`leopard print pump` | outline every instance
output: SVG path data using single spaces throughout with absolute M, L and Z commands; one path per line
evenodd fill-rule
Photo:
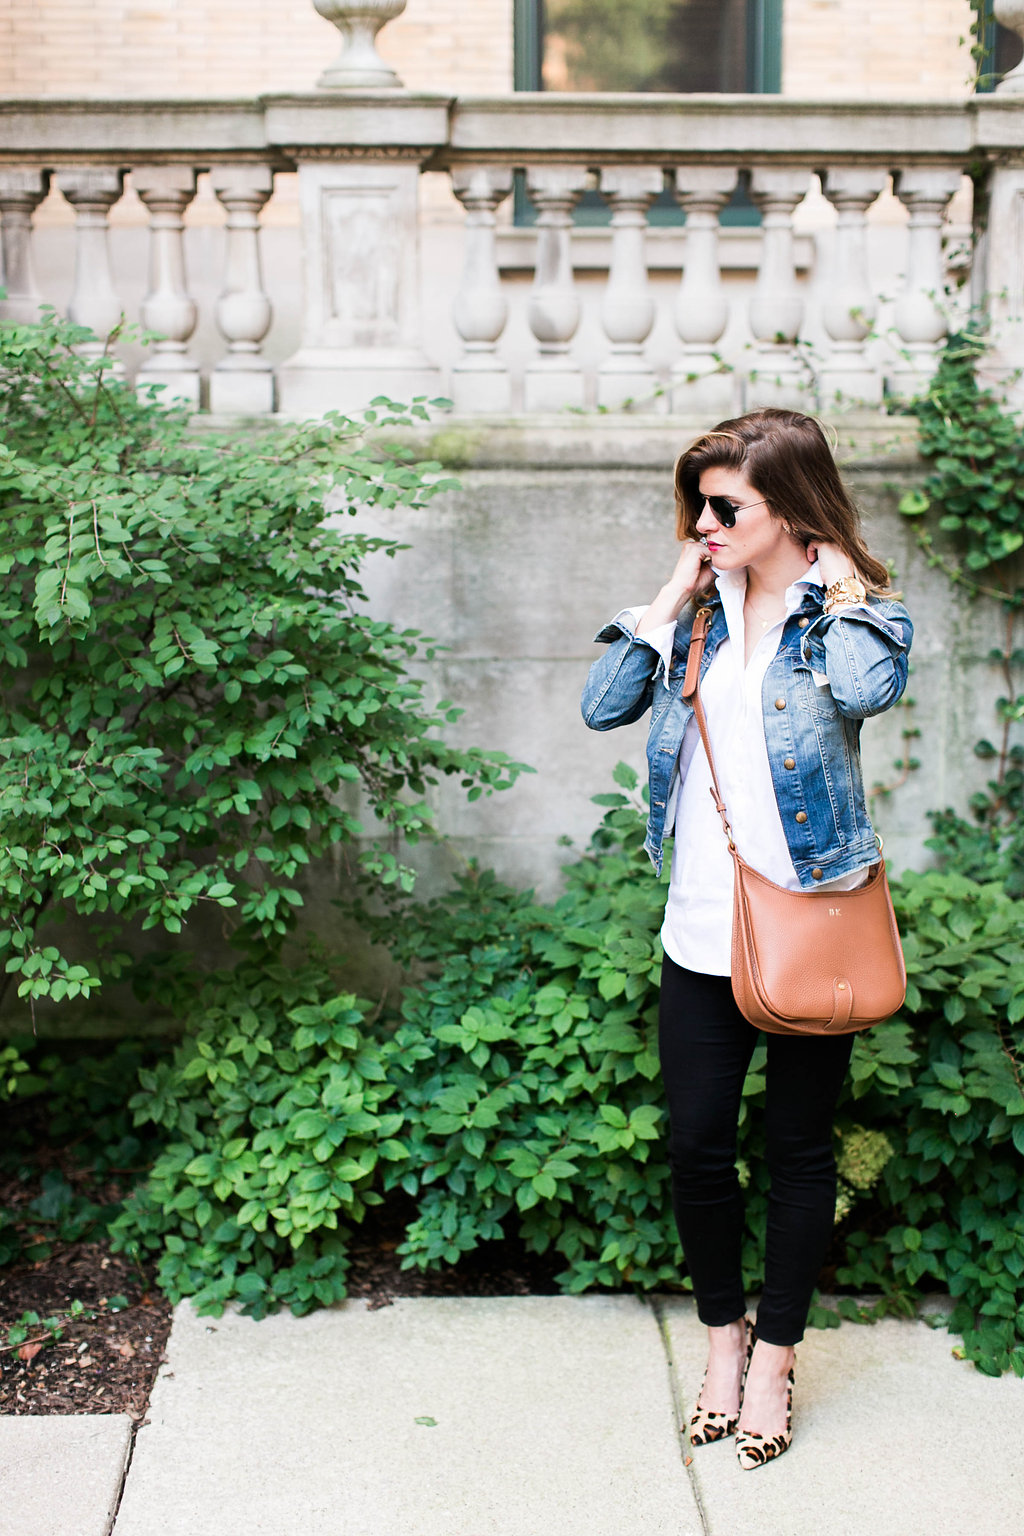
M 747 1339 L 746 1355 L 740 1389 L 740 1404 L 735 1415 L 702 1409 L 698 1406 L 690 1419 L 688 1428 L 690 1445 L 694 1447 L 710 1444 L 733 1435 L 737 1428 L 743 1395 L 743 1385 L 755 1343 L 755 1334 L 753 1326 L 748 1318 L 744 1318 Z M 704 1385 L 702 1381 L 701 1393 Z
M 791 1368 L 787 1380 L 786 1427 L 784 1432 L 772 1437 L 766 1437 L 754 1432 L 738 1431 L 736 1435 L 736 1452 L 741 1470 L 752 1470 L 783 1454 L 790 1447 L 792 1440 L 792 1408 L 793 1388 L 795 1383 L 794 1372 Z

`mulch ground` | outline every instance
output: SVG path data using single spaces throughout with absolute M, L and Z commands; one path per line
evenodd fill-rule
M 142 1269 L 101 1241 L 69 1244 L 43 1261 L 0 1270 L 0 1344 L 25 1312 L 61 1317 L 62 1335 L 54 1341 L 43 1326 L 31 1327 L 25 1343 L 0 1349 L 0 1414 L 120 1413 L 142 1422 L 171 1326 L 171 1304 L 154 1288 L 152 1270 Z M 396 1251 L 409 1213 L 395 1205 L 384 1215 L 374 1210 L 350 1246 L 349 1294 L 379 1308 L 400 1297 L 554 1294 L 560 1261 L 528 1254 L 514 1241 L 495 1243 L 464 1257 L 457 1268 L 434 1272 L 402 1271 Z M 66 1316 L 76 1301 L 94 1318 Z M 122 1310 L 111 1310 L 110 1301 L 123 1296 L 129 1305 Z
M 41 1320 L 58 1316 L 62 1330 L 55 1340 L 43 1326 L 30 1326 L 24 1343 L 0 1349 L 0 1413 L 14 1414 L 124 1413 L 137 1422 L 143 1418 L 170 1328 L 171 1306 L 151 1285 L 151 1278 L 122 1255 L 112 1254 L 105 1242 L 74 1243 L 41 1262 L 0 1271 L 0 1341 L 27 1311 L 36 1313 Z M 123 1310 L 111 1310 L 110 1300 L 121 1297 L 129 1303 Z M 76 1301 L 85 1309 L 78 1318 L 67 1315 Z

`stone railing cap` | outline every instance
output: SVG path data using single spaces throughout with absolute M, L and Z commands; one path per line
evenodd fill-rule
M 815 170 L 828 165 L 966 165 L 973 157 L 1018 156 L 1024 148 L 1024 95 L 973 96 L 951 101 L 816 101 L 764 95 L 581 95 L 534 93 L 458 97 L 429 92 L 368 91 L 356 93 L 275 93 L 256 98 L 92 99 L 0 98 L 0 162 L 130 163 L 133 158 L 218 162 L 263 156 L 281 164 L 306 152 L 379 151 L 433 156 L 437 165 L 473 160 L 498 163 L 669 164 L 735 162 L 751 165 L 781 161 Z

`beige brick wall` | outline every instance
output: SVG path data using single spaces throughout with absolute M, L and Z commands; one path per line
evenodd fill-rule
M 276 91 L 309 90 L 340 50 L 339 32 L 315 11 L 311 0 L 0 0 L 0 94 L 24 96 L 152 97 L 164 95 L 243 96 Z M 453 92 L 503 92 L 512 89 L 512 0 L 409 0 L 406 12 L 381 32 L 379 49 L 408 87 Z
M 338 32 L 313 9 L 312 0 L 0 0 L 0 95 L 65 96 L 253 95 L 264 91 L 309 90 L 339 50 Z M 971 19 L 970 0 L 785 0 L 783 91 L 793 96 L 954 97 L 964 93 L 972 67 L 966 40 Z M 409 87 L 466 93 L 510 91 L 513 82 L 512 0 L 410 0 L 405 13 L 381 32 L 380 50 Z
M 877 99 L 906 96 L 939 99 L 964 96 L 974 70 L 969 33 L 973 13 L 968 0 L 784 0 L 783 92 L 796 97 L 855 97 Z

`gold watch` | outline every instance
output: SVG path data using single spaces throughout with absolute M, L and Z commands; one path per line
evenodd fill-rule
M 867 596 L 867 590 L 863 582 L 855 576 L 848 576 L 840 579 L 830 585 L 825 591 L 823 605 L 824 612 L 829 615 L 835 608 L 863 603 Z

